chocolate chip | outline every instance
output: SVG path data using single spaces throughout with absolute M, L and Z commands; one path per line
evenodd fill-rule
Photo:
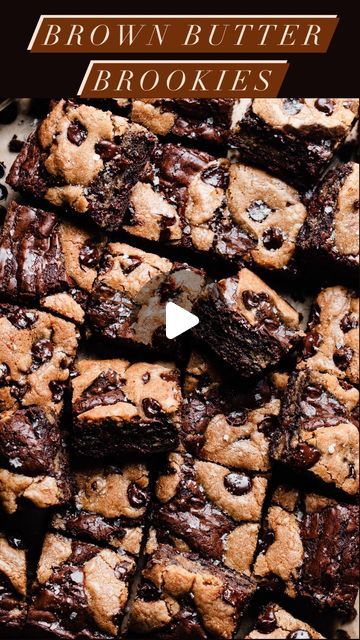
M 357 328 L 358 324 L 358 321 L 356 317 L 350 313 L 347 313 L 342 319 L 340 323 L 341 328 L 344 333 L 348 332 L 352 329 Z
M 67 131 L 67 137 L 70 142 L 76 146 L 80 146 L 86 139 L 88 134 L 87 130 L 81 122 L 76 120 L 70 124 Z
M 303 341 L 303 358 L 306 359 L 312 357 L 318 350 L 323 341 L 322 336 L 316 331 L 312 331 L 306 335 Z
M 304 104 L 304 99 L 302 98 L 288 98 L 283 100 L 283 106 L 285 111 L 290 115 L 295 115 L 299 113 L 302 109 Z
M 114 571 L 115 575 L 118 579 L 123 580 L 127 575 L 129 571 L 129 564 L 125 562 L 121 562 L 123 563 L 117 563 L 115 566 Z
M 274 631 L 277 627 L 277 623 L 274 611 L 272 607 L 268 606 L 259 617 L 256 626 L 257 630 L 261 633 L 268 634 Z
M 340 370 L 345 371 L 349 365 L 352 359 L 353 355 L 353 350 L 348 346 L 343 346 L 335 350 L 333 356 L 333 360 L 335 364 Z
M 153 583 L 149 582 L 144 582 L 141 587 L 139 591 L 139 598 L 145 601 L 155 601 L 160 599 L 162 594 L 161 592 Z
M 252 202 L 249 206 L 246 211 L 248 215 L 253 221 L 257 222 L 261 222 L 265 220 L 272 211 L 270 207 L 262 200 L 257 200 Z
M 334 111 L 334 102 L 332 99 L 326 98 L 318 98 L 315 102 L 315 106 L 319 111 L 324 113 L 328 116 L 332 115 Z
M 82 266 L 88 268 L 94 268 L 98 265 L 100 258 L 100 248 L 95 244 L 87 243 L 89 244 L 84 244 L 79 254 L 79 261 Z
M 0 363 L 0 386 L 4 384 L 5 384 L 7 376 L 9 375 L 10 371 L 10 370 L 7 364 L 5 363 Z
M 4 177 L 5 173 L 5 167 L 3 163 L 1 161 L 0 164 L 0 179 Z
M 35 343 L 32 348 L 32 354 L 33 360 L 36 365 L 40 365 L 48 361 L 52 358 L 53 352 L 53 345 L 51 341 L 47 339 L 42 339 Z
M 30 389 L 30 384 L 26 383 L 20 384 L 22 383 L 13 383 L 10 388 L 10 392 L 11 396 L 15 398 L 20 402 L 25 395 Z
M 19 329 L 25 329 L 29 328 L 36 322 L 37 318 L 37 314 L 33 312 L 18 308 L 13 308 L 15 309 L 7 313 L 7 317 L 10 322 Z
M 242 299 L 245 307 L 250 310 L 251 309 L 256 308 L 261 302 L 269 300 L 268 299 L 268 297 L 266 293 L 256 293 L 252 291 L 248 290 L 244 290 L 242 294 Z
M 112 142 L 105 140 L 103 140 L 96 145 L 95 149 L 96 153 L 100 156 L 103 161 L 109 161 L 115 158 L 115 156 L 120 155 L 120 147 Z M 125 163 L 125 159 L 124 160 Z
M 295 466 L 299 468 L 307 469 L 311 467 L 319 461 L 321 455 L 318 449 L 312 446 L 305 443 L 300 443 L 291 453 L 291 463 Z
M 229 587 L 225 587 L 223 591 L 223 597 L 224 601 L 232 605 L 232 606 L 236 606 L 237 604 L 236 592 L 234 592 L 234 590 Z
M 161 405 L 154 399 L 152 398 L 144 398 L 142 402 L 143 411 L 148 418 L 153 418 L 159 415 L 162 411 Z
M 151 373 L 147 372 L 142 375 L 142 380 L 144 384 L 147 384 L 149 382 L 150 378 L 150 374 Z
M 7 189 L 4 185 L 0 184 L 0 200 L 5 200 L 7 197 L 8 193 Z
M 249 492 L 252 486 L 252 482 L 250 477 L 245 474 L 241 473 L 228 473 L 224 478 L 224 485 L 228 491 L 235 495 L 239 496 Z
M 285 239 L 285 237 L 281 229 L 276 227 L 272 227 L 264 231 L 262 238 L 263 243 L 264 247 L 268 250 L 275 250 L 279 249 L 282 245 Z
M 287 635 L 287 638 L 293 640 L 311 640 L 311 636 L 310 635 L 307 631 L 302 629 L 298 629 L 293 631 Z
M 17 138 L 16 134 L 14 134 L 10 141 L 8 145 L 9 152 L 15 153 L 19 153 L 23 147 L 24 145 L 24 141 Z
M 227 189 L 229 181 L 229 176 L 228 172 L 226 168 L 220 165 L 220 166 L 209 167 L 202 172 L 201 177 L 202 181 L 211 185 L 212 186 L 223 189 Z
M 50 381 L 49 383 L 49 387 L 52 394 L 53 401 L 56 403 L 60 402 L 63 398 L 64 394 L 64 383 L 63 383 L 56 381 Z
M 134 483 L 131 483 L 128 488 L 127 493 L 130 505 L 136 508 L 141 508 L 145 506 L 147 500 L 147 496 L 146 492 Z

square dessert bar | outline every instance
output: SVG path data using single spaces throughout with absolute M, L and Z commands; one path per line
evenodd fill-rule
M 232 133 L 229 140 L 231 145 L 239 150 L 239 154 L 242 161 L 257 165 L 267 170 L 299 188 L 305 188 L 316 181 L 330 163 L 335 152 L 349 134 L 358 117 L 359 99 L 319 98 L 286 98 L 284 99 L 266 99 L 242 100 L 233 119 Z
M 304 263 L 316 264 L 326 272 L 330 269 L 339 277 L 341 273 L 353 279 L 357 277 L 359 264 L 359 165 L 353 162 L 345 164 L 337 164 L 335 168 L 326 173 L 324 178 L 317 186 L 307 206 L 308 210 L 308 216 L 299 236 L 299 246 L 303 253 Z
M 156 138 L 141 126 L 130 123 L 127 119 L 85 104 L 78 104 L 70 100 L 61 100 L 53 104 L 51 111 L 30 136 L 17 157 L 7 178 L 8 182 L 14 189 L 58 207 L 63 207 L 78 216 L 89 218 L 99 226 L 113 231 L 118 230 L 128 206 L 130 189 L 137 182 L 150 158 Z
M 32 598 L 27 622 L 32 632 L 43 631 L 53 637 L 63 638 L 67 640 L 105 640 L 118 637 L 129 596 L 129 582 L 135 570 L 135 560 L 125 553 L 104 547 L 69 539 L 59 534 L 48 533 L 45 539 L 37 570 L 37 579 L 32 590 Z
M 188 140 L 196 144 L 202 143 L 219 144 L 225 144 L 230 131 L 232 120 L 236 113 L 236 107 L 240 101 L 229 99 L 141 99 L 132 101 L 131 120 L 140 124 L 159 136 L 173 136 L 177 138 Z
M 275 365 L 294 348 L 301 336 L 298 313 L 272 289 L 253 273 L 244 267 L 236 277 L 230 277 L 208 285 L 194 306 L 194 313 L 199 316 L 200 321 L 193 331 L 196 338 L 205 343 L 216 356 L 243 377 L 248 378 L 262 373 L 269 367 Z
M 302 358 L 298 365 L 299 370 L 306 368 L 335 375 L 338 378 L 355 385 L 359 385 L 359 299 L 353 291 L 340 286 L 326 288 L 321 291 L 314 302 L 306 335 L 304 339 Z
M 240 576 L 231 571 L 220 568 L 194 554 L 179 552 L 167 545 L 160 545 L 149 558 L 142 572 L 142 581 L 131 610 L 130 629 L 135 634 L 140 634 L 144 637 L 160 640 L 182 639 L 187 640 L 194 638 L 221 640 L 231 640 L 234 636 L 241 618 L 255 589 L 255 583 L 247 576 Z
M 212 361 L 195 352 L 191 356 L 185 372 L 183 396 L 179 425 L 181 442 L 186 451 L 200 460 L 212 462 L 245 471 L 265 473 L 270 470 L 270 451 L 274 435 L 278 428 L 278 416 L 280 409 L 280 391 L 270 379 L 263 379 L 246 388 L 244 383 L 236 384 L 232 376 L 226 377 L 215 365 Z
M 124 226 L 125 230 L 134 235 L 173 245 L 178 245 L 200 252 L 205 252 L 234 264 L 257 264 L 262 267 L 277 270 L 293 268 L 298 233 L 306 217 L 306 210 L 299 194 L 293 187 L 261 170 L 238 163 L 231 164 L 225 159 L 217 159 L 204 152 L 171 144 L 158 145 L 154 155 L 153 171 L 147 174 L 146 179 L 136 184 L 131 192 L 129 217 Z
M 76 354 L 78 343 L 78 333 L 74 324 L 43 311 L 21 308 L 13 304 L 0 303 L 0 333 L 1 337 L 0 350 L 0 412 L 35 406 L 43 408 L 45 412 L 60 413 L 63 407 L 63 398 L 70 374 L 70 370 Z
M 109 243 L 106 248 L 98 275 L 94 283 L 88 305 L 86 318 L 88 326 L 95 336 L 106 340 L 146 347 L 150 351 L 181 356 L 184 345 L 184 339 L 167 340 L 165 332 L 166 320 L 166 302 L 172 301 L 191 313 L 193 304 L 205 284 L 205 274 L 202 270 L 180 263 L 173 263 L 166 259 L 121 243 Z
M 299 597 L 307 602 L 314 608 L 347 617 L 352 615 L 358 586 L 358 553 L 359 507 L 312 494 L 302 494 L 297 490 L 279 486 L 275 491 L 265 519 L 264 529 L 260 539 L 259 553 L 254 566 L 254 575 L 261 584 L 273 592 L 279 589 L 291 598 Z
M 240 574 L 245 573 L 250 574 L 258 538 L 260 520 L 268 480 L 262 476 L 206 461 L 200 460 L 180 451 L 169 454 L 166 464 L 160 470 L 155 489 L 156 500 L 152 512 L 152 522 L 158 542 L 170 544 L 181 551 L 194 551 L 203 558 L 216 560 Z
M 58 418 L 40 407 L 33 406 L 13 411 L 8 411 L 0 414 L 0 502 L 5 510 L 10 513 L 14 513 L 20 505 L 31 503 L 36 507 L 41 509 L 60 505 L 70 498 L 70 493 L 67 458 L 63 438 L 60 430 Z
M 225 205 L 225 193 L 228 182 L 228 161 L 223 158 L 217 158 L 204 151 L 188 148 L 178 144 L 168 143 L 160 144 L 156 146 L 149 169 L 131 190 L 129 212 L 124 222 L 124 229 L 133 235 L 164 243 L 192 248 L 201 251 L 207 251 L 211 249 L 214 239 L 214 229 Z
M 294 617 L 275 603 L 270 603 L 264 607 L 258 617 L 255 628 L 245 637 L 245 640 L 275 639 L 279 640 L 283 638 L 291 640 L 325 640 L 323 636 L 314 629 L 308 624 Z
M 68 536 L 88 542 L 98 543 L 121 550 L 135 557 L 139 556 L 146 510 L 150 498 L 149 475 L 147 468 L 142 464 L 129 463 L 125 465 L 78 467 L 72 472 L 73 488 L 72 500 L 69 505 L 56 512 L 51 521 L 51 529 Z
M 27 605 L 26 601 L 27 591 L 27 562 L 26 551 L 20 538 L 10 535 L 1 528 L 0 529 L 0 637 L 3 638 L 9 637 L 8 634 L 14 631 L 18 632 L 22 630 L 25 623 L 27 612 Z
M 101 256 L 104 240 L 81 229 L 67 222 L 61 222 L 56 214 L 26 205 L 20 205 L 13 201 L 9 206 L 0 235 L 0 296 L 4 301 L 28 304 L 38 304 L 43 307 L 78 323 L 83 323 L 87 297 L 96 276 L 96 270 Z
M 176 448 L 178 441 L 178 432 L 176 424 L 177 413 L 180 407 L 181 397 L 178 372 L 174 365 L 163 363 L 131 362 L 119 359 L 107 360 L 84 360 L 77 362 L 77 376 L 73 380 L 73 398 L 74 432 L 77 450 L 82 455 L 94 458 L 114 457 L 118 458 L 128 454 L 145 455 L 167 451 Z
M 292 468 L 301 471 L 308 470 L 323 481 L 332 484 L 350 494 L 356 494 L 359 489 L 359 436 L 358 421 L 359 393 L 357 389 L 339 379 L 334 375 L 319 372 L 308 368 L 294 373 L 284 394 L 278 432 L 274 431 L 274 442 L 273 453 L 274 457 Z

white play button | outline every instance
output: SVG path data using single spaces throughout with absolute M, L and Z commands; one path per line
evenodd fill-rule
M 193 314 L 172 302 L 168 302 L 166 305 L 166 337 L 169 339 L 173 339 L 195 326 L 199 323 L 199 318 Z

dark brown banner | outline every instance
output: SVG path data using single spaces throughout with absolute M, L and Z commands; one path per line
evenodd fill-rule
M 160 96 L 183 97 L 231 97 L 246 96 L 277 97 L 289 65 L 286 60 L 266 61 L 191 61 L 187 60 L 165 61 L 161 60 L 117 61 L 91 60 L 78 92 L 80 96 L 89 98 L 145 96 L 151 98 Z
M 207 53 L 323 53 L 327 51 L 338 23 L 337 15 L 298 15 L 229 16 L 225 15 L 201 16 L 166 16 L 146 15 L 142 16 L 72 15 L 42 15 L 39 19 L 28 48 L 31 52 L 40 53 L 151 53 L 177 53 L 182 54 Z

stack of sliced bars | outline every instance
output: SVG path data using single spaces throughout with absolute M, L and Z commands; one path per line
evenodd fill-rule
M 0 637 L 78 640 L 230 640 L 236 638 L 330 638 L 336 621 L 352 618 L 358 586 L 359 466 L 359 300 L 355 291 L 359 262 L 359 165 L 349 157 L 359 110 L 358 99 L 293 99 L 85 101 L 53 100 L 48 113 L 25 142 L 7 175 L 7 183 L 20 195 L 9 204 L 0 232 Z M 199 316 L 199 324 L 189 333 L 169 341 L 165 329 L 166 304 L 170 301 Z M 309 321 L 290 303 L 287 292 L 312 298 Z

